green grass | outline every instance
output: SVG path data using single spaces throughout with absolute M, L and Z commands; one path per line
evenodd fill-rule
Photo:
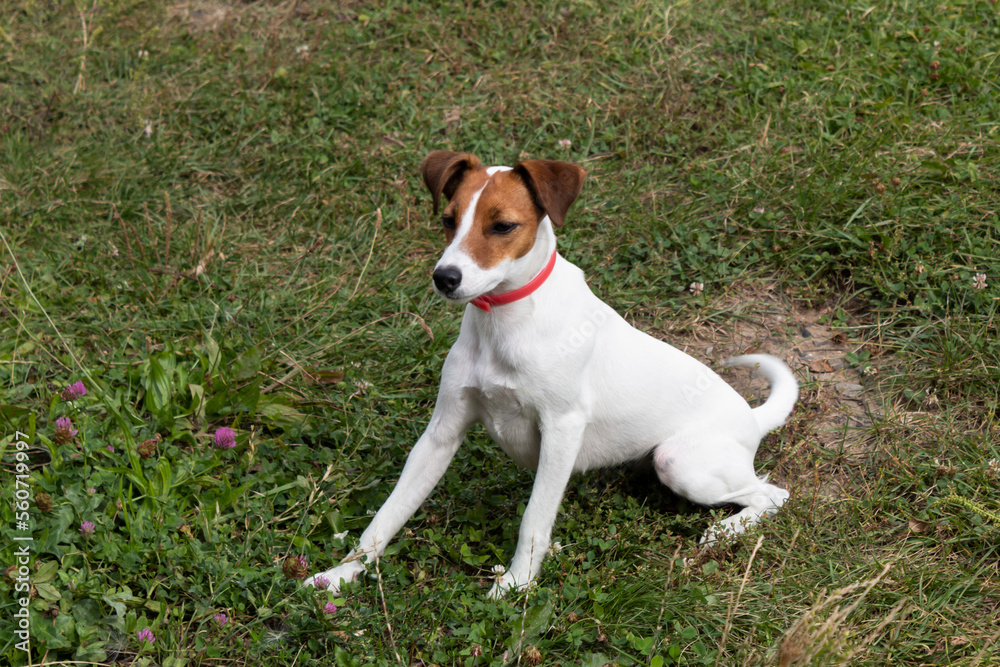
M 715 664 L 988 665 L 1000 660 L 1000 531 L 1000 430 L 999 253 L 1000 18 L 992 2 L 681 2 L 332 3 L 63 1 L 14 0 L 0 16 L 0 439 L 4 568 L 16 564 L 17 473 L 30 490 L 31 658 L 16 647 L 17 573 L 0 580 L 0 655 L 13 664 L 83 661 L 165 665 L 280 664 Z M 585 164 L 589 177 L 560 237 L 560 250 L 586 271 L 595 292 L 645 328 L 682 334 L 688 323 L 734 317 L 719 301 L 739 286 L 773 282 L 789 301 L 832 309 L 830 319 L 858 347 L 867 342 L 879 374 L 862 380 L 887 407 L 862 434 L 865 447 L 821 446 L 812 417 L 824 401 L 808 382 L 791 427 L 768 438 L 757 461 L 789 485 L 794 498 L 774 520 L 729 547 L 698 555 L 696 539 L 716 513 L 683 503 L 642 474 L 604 470 L 572 480 L 554 533 L 563 549 L 548 557 L 536 587 L 498 603 L 484 601 L 494 564 L 508 561 L 532 481 L 476 431 L 432 496 L 390 548 L 377 577 L 348 586 L 335 614 L 323 613 L 329 596 L 301 590 L 282 564 L 302 555 L 313 569 L 337 562 L 386 496 L 430 413 L 440 367 L 461 317 L 427 289 L 441 238 L 417 172 L 421 157 L 438 147 L 471 151 L 488 163 L 512 164 L 522 157 L 567 159 Z M 214 449 L 211 435 L 223 425 L 237 431 L 236 449 Z M 88 394 L 74 403 L 59 400 L 63 388 L 82 379 Z M 56 419 L 69 416 L 78 434 L 58 445 Z M 707 286 L 697 300 L 684 292 L 694 280 Z

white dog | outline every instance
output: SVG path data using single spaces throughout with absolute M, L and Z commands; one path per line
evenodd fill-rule
M 729 365 L 758 368 L 771 384 L 770 400 L 754 409 L 720 377 L 696 359 L 634 328 L 589 290 L 582 271 L 557 254 L 555 231 L 579 193 L 585 173 L 581 166 L 557 161 L 524 161 L 513 167 L 484 167 L 473 155 L 436 150 L 423 161 L 422 172 L 437 212 L 442 193 L 449 201 L 441 216 L 447 245 L 433 272 L 434 290 L 450 303 L 466 304 L 460 334 L 445 360 L 437 401 L 429 425 L 408 456 L 398 484 L 342 564 L 303 582 L 310 586 L 321 576 L 337 591 L 343 581 L 354 580 L 383 553 L 388 543 L 433 490 L 473 423 L 482 423 L 494 441 L 517 463 L 537 471 L 511 564 L 488 593 L 492 598 L 528 585 L 540 570 L 564 491 L 572 473 L 640 459 L 650 453 L 659 479 L 675 493 L 703 506 L 735 503 L 744 509 L 709 529 L 701 541 L 709 544 L 723 534 L 739 532 L 778 510 L 790 494 L 756 476 L 752 462 L 762 435 L 783 425 L 797 400 L 798 385 L 790 370 L 778 359 L 760 354 L 729 359 Z

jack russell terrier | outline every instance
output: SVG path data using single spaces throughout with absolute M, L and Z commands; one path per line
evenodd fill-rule
M 659 479 L 676 494 L 707 507 L 731 503 L 744 509 L 711 527 L 701 540 L 703 545 L 742 531 L 780 508 L 790 494 L 756 476 L 752 462 L 763 435 L 783 425 L 798 397 L 798 383 L 785 363 L 768 355 L 748 355 L 727 360 L 727 365 L 758 369 L 771 385 L 770 399 L 754 409 L 710 368 L 679 350 L 636 329 L 590 291 L 581 270 L 557 254 L 555 233 L 581 189 L 585 171 L 578 165 L 559 161 L 527 160 L 514 167 L 484 167 L 474 155 L 435 150 L 422 162 L 422 174 L 437 213 L 442 193 L 449 201 L 440 218 L 447 245 L 433 272 L 433 289 L 449 303 L 466 305 L 459 336 L 445 360 L 436 405 L 428 426 L 409 454 L 396 487 L 341 565 L 306 579 L 306 586 L 323 577 L 336 592 L 344 581 L 356 580 L 385 550 L 391 539 L 431 493 L 472 425 L 482 422 L 491 437 L 516 463 L 536 470 L 534 485 L 522 521 L 513 561 L 489 592 L 491 598 L 527 586 L 540 571 L 563 494 L 572 473 L 637 460 L 650 454 Z

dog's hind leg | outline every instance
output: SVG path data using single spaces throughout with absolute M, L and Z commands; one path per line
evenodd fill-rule
M 767 482 L 765 478 L 758 478 L 753 467 L 753 458 L 746 448 L 732 441 L 702 442 L 691 436 L 677 436 L 658 445 L 653 454 L 654 467 L 660 480 L 677 494 L 699 504 L 709 507 L 732 503 L 743 507 L 742 511 L 711 526 L 701 538 L 700 544 L 707 547 L 722 538 L 738 534 L 755 525 L 764 517 L 776 513 L 789 497 L 788 491 Z

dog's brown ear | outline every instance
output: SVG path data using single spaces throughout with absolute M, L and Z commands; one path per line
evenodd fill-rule
M 433 210 L 435 214 L 438 212 L 440 197 L 442 193 L 450 200 L 461 183 L 466 172 L 481 168 L 481 163 L 478 158 L 470 154 L 439 150 L 431 153 L 422 161 L 421 169 L 424 182 L 433 197 Z
M 579 194 L 586 173 L 583 168 L 575 164 L 560 161 L 540 160 L 528 160 L 520 163 L 514 167 L 514 171 L 520 176 L 531 192 L 539 209 L 548 215 L 555 227 L 560 227 L 564 222 L 566 213 Z

